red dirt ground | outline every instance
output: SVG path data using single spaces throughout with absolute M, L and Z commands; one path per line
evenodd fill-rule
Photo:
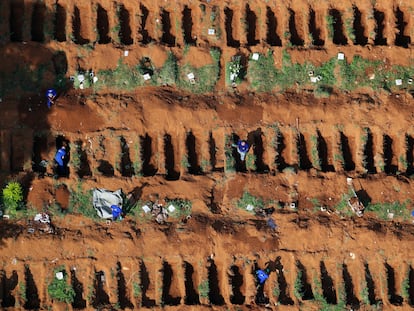
M 341 308 L 340 300 L 346 300 L 346 309 L 373 310 L 409 310 L 414 303 L 414 277 L 412 247 L 414 228 L 411 219 L 380 220 L 374 212 L 367 211 L 362 218 L 345 216 L 333 210 L 347 191 L 346 177 L 352 177 L 359 194 L 373 203 L 409 202 L 414 199 L 412 185 L 414 146 L 414 100 L 408 92 L 388 93 L 364 89 L 349 93 L 334 92 L 328 99 L 316 99 L 311 92 L 292 90 L 282 94 L 253 94 L 245 81 L 235 91 L 226 87 L 223 73 L 213 93 L 200 95 L 191 94 L 173 87 L 144 86 L 132 92 L 107 90 L 69 90 L 61 93 L 52 109 L 47 110 L 43 93 L 56 77 L 51 60 L 56 51 L 65 51 L 68 77 L 79 67 L 97 70 L 115 68 L 125 49 L 130 52 L 124 63 L 135 64 L 144 56 L 150 55 L 156 67 L 162 66 L 169 50 L 181 56 L 186 41 L 174 23 L 186 4 L 192 11 L 192 34 L 198 38 L 185 58 L 196 67 L 210 63 L 209 46 L 222 49 L 222 64 L 236 53 L 265 52 L 271 45 L 266 38 L 266 11 L 268 7 L 276 14 L 282 47 L 273 47 L 276 66 L 281 66 L 282 50 L 289 46 L 282 30 L 289 25 L 288 8 L 296 12 L 297 35 L 305 41 L 302 47 L 288 49 L 294 63 L 309 60 L 318 65 L 342 50 L 350 59 L 354 54 L 404 66 L 412 66 L 412 44 L 407 48 L 393 44 L 397 35 L 394 13 L 397 7 L 404 12 L 405 35 L 413 39 L 413 5 L 408 1 L 365 1 L 357 4 L 365 21 L 367 46 L 334 44 L 328 37 L 324 15 L 331 7 L 351 16 L 354 2 L 290 1 L 288 5 L 278 1 L 247 2 L 258 17 L 255 37 L 260 43 L 250 46 L 242 25 L 247 3 L 240 1 L 139 2 L 150 11 L 146 28 L 154 43 L 144 45 L 141 31 L 132 31 L 132 45 L 96 44 L 91 51 L 68 40 L 74 4 L 80 7 L 80 37 L 93 41 L 95 34 L 95 2 L 86 4 L 68 0 L 57 2 L 67 11 L 67 39 L 60 42 L 47 31 L 43 43 L 33 42 L 37 32 L 29 29 L 32 1 L 8 1 L 0 13 L 6 22 L 0 26 L 7 39 L 1 38 L 0 55 L 4 55 L 0 70 L 7 79 L 19 63 L 35 68 L 46 63 L 44 80 L 38 93 L 23 89 L 23 82 L 3 97 L 0 130 L 0 163 L 2 184 L 17 178 L 25 187 L 28 205 L 39 211 L 55 202 L 65 209 L 69 207 L 69 191 L 80 185 L 85 191 L 93 188 L 122 189 L 125 193 L 136 192 L 142 201 L 164 198 L 190 200 L 193 206 L 191 220 L 171 219 L 166 226 L 128 214 L 120 223 L 95 222 L 75 212 L 52 218 L 58 234 L 27 233 L 27 220 L 5 220 L 0 223 L 0 237 L 2 268 L 0 300 L 4 309 L 101 310 L 151 308 L 178 310 L 257 310 L 265 308 L 254 301 L 257 293 L 253 272 L 255 260 L 261 268 L 270 262 L 275 268 L 263 289 L 270 302 L 267 308 L 275 310 L 322 310 L 317 301 L 295 295 L 298 271 L 314 296 L 320 289 L 332 308 Z M 36 158 L 51 161 L 56 151 L 56 139 L 59 135 L 81 146 L 88 173 L 76 174 L 72 164 L 70 178 L 40 178 L 32 170 L 31 161 Z M 234 172 L 226 171 L 225 138 L 233 134 L 255 143 L 250 153 L 257 155 L 256 169 Z M 53 268 L 64 265 L 77 292 L 73 306 L 51 300 L 46 286 L 53 277 Z M 237 208 L 235 203 L 246 190 L 277 208 L 273 216 L 277 231 L 271 230 L 264 219 Z M 317 49 L 310 46 L 304 6 L 314 8 L 324 45 Z M 157 25 L 161 6 L 170 13 L 176 42 L 172 47 L 162 41 L 162 27 Z M 208 37 L 209 20 L 201 19 L 200 3 L 205 4 L 208 13 L 216 7 L 221 14 L 215 26 L 222 28 L 222 39 Z M 120 137 L 125 138 L 131 163 L 142 161 L 143 176 L 124 174 Z M 240 49 L 226 44 L 224 10 L 227 6 L 233 10 L 232 37 L 240 41 Z M 383 35 L 388 45 L 377 45 L 370 34 L 376 28 L 374 12 L 385 12 Z M 143 9 L 133 1 L 122 1 L 130 16 L 131 29 L 138 29 Z M 319 137 L 323 168 L 315 168 L 312 162 L 313 139 Z M 108 10 L 109 30 L 115 25 L 116 12 L 112 0 L 98 3 Z M 18 18 L 21 6 L 26 9 L 20 34 L 9 27 L 18 28 Z M 112 177 L 99 169 L 103 159 L 114 169 Z M 208 279 L 210 287 L 207 297 L 203 297 L 200 288 Z M 186 160 L 202 169 L 194 173 L 183 164 Z M 194 152 L 189 152 L 188 138 L 190 131 L 194 138 Z M 46 9 L 53 10 L 54 1 L 44 1 Z M 369 147 L 365 145 L 366 128 L 370 132 Z M 297 202 L 297 210 L 288 208 L 289 202 Z M 141 159 L 133 150 L 142 147 Z M 53 26 L 51 20 L 45 19 L 45 27 Z M 320 206 L 327 206 L 328 212 L 319 211 Z M 285 146 L 278 151 L 274 142 Z M 172 147 L 165 151 L 168 138 Z M 412 210 L 412 203 L 407 203 L 405 209 Z M 297 144 L 298 133 L 303 136 Z

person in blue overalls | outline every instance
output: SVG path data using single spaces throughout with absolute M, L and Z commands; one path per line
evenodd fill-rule
M 240 155 L 241 162 L 242 161 L 244 161 L 247 153 L 248 152 L 250 147 L 247 141 L 243 140 L 239 140 L 237 144 L 232 144 L 232 146 L 237 148 L 237 150 Z
M 52 104 L 54 104 L 54 99 L 56 98 L 57 94 L 56 90 L 52 88 L 51 88 L 46 91 L 46 95 L 47 105 L 50 110 Z
M 67 153 L 66 148 L 67 147 L 63 146 L 56 152 L 54 159 L 57 165 L 57 175 L 60 176 L 66 176 L 67 174 Z

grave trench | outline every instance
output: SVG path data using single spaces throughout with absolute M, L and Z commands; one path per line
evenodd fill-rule
M 85 25 L 84 24 L 86 19 L 86 14 L 84 13 L 84 9 L 80 9 L 79 7 L 75 6 L 74 7 L 72 19 L 72 32 L 74 40 L 75 43 L 81 45 L 87 44 L 90 42 L 89 41 L 84 35 L 85 30 L 83 29 L 87 26 Z M 83 15 L 81 17 L 81 13 L 82 11 Z
M 278 21 L 275 14 L 272 9 L 271 7 L 267 6 L 266 9 L 266 20 L 267 24 L 266 41 L 270 46 L 282 46 L 282 43 L 277 31 L 278 29 Z
M 348 306 L 352 306 L 352 308 L 359 308 L 360 303 L 358 299 L 355 295 L 353 281 L 352 282 L 352 277 L 349 272 L 347 266 L 344 262 L 342 265 L 342 275 L 344 283 L 345 291 L 346 303 Z
M 353 27 L 355 39 L 354 43 L 358 45 L 365 46 L 368 42 L 368 38 L 365 34 L 366 25 L 363 25 L 362 14 L 358 7 L 354 5 L 353 8 Z
M 171 33 L 172 28 L 170 12 L 169 12 L 163 8 L 161 8 L 161 16 L 162 32 L 161 41 L 162 43 L 167 45 L 168 46 L 174 46 L 176 40 L 175 36 Z
M 378 173 L 375 166 L 374 155 L 375 146 L 374 145 L 373 135 L 370 129 L 366 127 L 365 133 L 366 141 L 364 145 L 361 147 L 363 147 L 362 154 L 362 162 L 364 169 L 366 169 L 367 173 L 372 174 Z
M 134 172 L 134 169 L 133 164 L 130 157 L 130 149 L 129 145 L 124 136 L 119 137 L 120 142 L 121 156 L 120 163 L 121 161 L 120 165 L 121 175 L 124 177 L 131 177 L 134 175 L 140 173 L 138 172 Z
M 290 41 L 292 45 L 297 46 L 303 46 L 304 44 L 304 40 L 302 34 L 299 33 L 298 28 L 300 29 L 299 25 L 302 25 L 302 19 L 298 16 L 296 12 L 290 8 L 288 9 L 289 13 L 289 25 Z
M 25 9 L 24 0 L 16 0 L 11 2 L 10 7 L 10 16 L 9 20 L 10 24 L 10 41 L 15 42 L 22 42 L 23 40 L 23 33 L 24 17 Z
M 111 42 L 111 39 L 109 35 L 110 28 L 109 25 L 108 12 L 99 4 L 97 4 L 96 11 L 97 16 L 96 25 L 99 39 L 98 42 L 100 44 L 107 44 Z
M 197 39 L 195 39 L 192 33 L 193 31 L 193 24 L 192 11 L 186 4 L 182 12 L 182 23 L 184 39 L 185 44 L 194 45 L 196 45 Z
M 175 168 L 178 166 L 176 162 L 181 160 L 176 157 L 177 153 L 174 146 L 178 146 L 178 144 L 174 144 L 172 138 L 170 134 L 164 134 L 163 140 L 164 144 L 164 157 L 165 161 L 166 177 L 167 180 L 178 180 L 180 176 L 180 171 Z
M 162 295 L 161 300 L 163 305 L 175 306 L 180 305 L 181 300 L 181 296 L 172 296 L 172 294 L 175 294 L 180 291 L 176 287 L 173 281 L 173 277 L 174 273 L 171 266 L 168 262 L 164 260 L 162 264 Z
M 194 267 L 189 262 L 185 261 L 184 260 L 183 265 L 184 272 L 185 292 L 184 303 L 187 305 L 199 305 L 200 303 L 199 296 L 195 288 L 196 288 L 195 284 L 197 284 L 197 283 L 194 276 Z
M 149 34 L 147 27 L 149 14 L 149 10 L 141 3 L 140 5 L 141 17 L 140 27 L 139 31 L 142 37 L 141 41 L 143 44 L 147 44 L 151 42 L 153 40 Z
M 119 23 L 120 28 L 118 34 L 121 44 L 126 45 L 132 45 L 133 43 L 132 33 L 130 23 L 130 14 L 128 10 L 126 9 L 124 5 L 120 4 L 117 8 Z
M 396 174 L 398 168 L 396 164 L 395 164 L 393 160 L 395 157 L 394 158 L 393 145 L 393 140 L 389 135 L 385 134 L 383 136 L 383 151 L 384 165 L 384 169 L 385 173 L 390 174 Z
M 336 9 L 330 9 L 328 14 L 332 17 L 333 21 L 333 26 L 332 24 L 333 30 L 333 37 L 332 39 L 334 44 L 339 45 L 347 45 L 347 39 L 344 33 L 344 25 L 342 15 L 340 11 Z
M 229 270 L 230 270 L 230 273 L 228 273 L 229 281 L 229 285 L 231 286 L 231 290 L 230 301 L 232 304 L 239 305 L 243 305 L 245 302 L 245 297 L 241 291 L 241 288 L 243 284 L 243 273 L 240 273 L 240 268 L 236 265 L 232 265 Z
M 188 172 L 191 174 L 198 175 L 202 174 L 201 168 L 200 165 L 199 155 L 201 154 L 200 149 L 200 147 L 198 146 L 196 138 L 191 130 L 187 132 L 186 139 L 186 152 L 188 160 Z
M 405 33 L 408 24 L 405 20 L 404 18 L 404 14 L 398 6 L 397 8 L 394 13 L 395 13 L 396 23 L 396 28 L 398 31 L 396 34 L 395 40 L 395 44 L 396 46 L 400 46 L 406 48 L 408 48 L 411 43 L 411 39 L 410 36 L 406 36 Z
M 256 45 L 261 41 L 256 38 L 257 22 L 257 17 L 256 13 L 252 10 L 250 8 L 249 4 L 246 4 L 245 11 L 246 32 L 247 44 L 249 46 L 254 46 Z
M 399 295 L 396 292 L 396 291 L 395 271 L 388 263 L 384 263 L 385 270 L 386 274 L 387 284 L 388 297 L 389 301 L 392 305 L 399 306 L 401 306 L 403 302 L 403 298 Z
M 37 42 L 44 42 L 45 37 L 44 36 L 44 29 L 46 13 L 46 7 L 44 3 L 37 2 L 33 6 L 31 25 L 31 40 Z
M 353 159 L 352 154 L 356 153 L 352 151 L 351 146 L 355 146 L 353 138 L 349 138 L 345 135 L 343 131 L 340 131 L 339 134 L 340 137 L 339 148 L 341 152 L 342 153 L 344 170 L 347 171 L 354 171 L 356 167 L 355 163 Z
M 53 24 L 54 22 L 54 39 L 59 42 L 65 42 L 66 40 L 66 29 L 67 13 L 65 8 L 61 5 L 57 3 L 56 2 L 55 8 L 55 12 L 54 19 Z
M 233 35 L 233 31 L 232 22 L 233 24 L 234 11 L 228 7 L 225 7 L 224 11 L 225 17 L 225 24 L 226 38 L 227 46 L 236 48 L 240 47 L 240 41 L 235 39 Z
M 374 40 L 374 44 L 377 45 L 381 46 L 383 45 L 387 45 L 387 40 L 384 36 L 385 22 L 385 16 L 384 12 L 382 12 L 376 9 L 374 9 L 374 18 L 376 22 L 376 26 L 374 32 L 375 30 L 376 35 Z
M 308 170 L 312 168 L 312 163 L 309 157 L 307 150 L 307 144 L 304 135 L 298 131 L 296 139 L 296 147 L 298 158 L 298 163 L 299 169 L 304 170 Z
M 312 41 L 311 43 L 312 45 L 320 47 L 320 46 L 324 46 L 325 42 L 322 37 L 322 35 L 320 27 L 318 27 L 318 23 L 320 26 L 321 22 L 316 20 L 316 14 L 313 8 L 309 8 L 309 17 L 308 26 L 309 32 L 312 37 Z M 322 15 L 320 14 L 322 13 L 318 12 L 318 16 Z
M 142 171 L 144 176 L 154 176 L 157 172 L 157 168 L 152 161 L 153 151 L 154 153 L 153 144 L 153 140 L 150 135 L 146 132 L 145 136 L 140 136 L 141 153 L 142 159 Z

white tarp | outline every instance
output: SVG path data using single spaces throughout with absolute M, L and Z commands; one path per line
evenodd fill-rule
M 93 189 L 93 205 L 96 210 L 99 217 L 106 219 L 112 219 L 113 216 L 111 206 L 116 205 L 122 208 L 123 201 L 122 190 L 120 189 L 113 192 L 108 190 L 102 189 Z

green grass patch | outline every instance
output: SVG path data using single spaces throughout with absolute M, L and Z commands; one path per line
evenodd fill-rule
M 208 93 L 213 91 L 218 80 L 220 75 L 220 58 L 221 54 L 220 50 L 216 49 L 211 49 L 210 54 L 213 60 L 213 64 L 206 65 L 199 68 L 195 68 L 189 64 L 185 64 L 179 67 L 178 72 L 178 86 L 188 91 L 195 93 Z M 195 78 L 195 82 L 193 85 L 187 75 L 190 73 L 193 73 Z
M 92 197 L 92 190 L 83 190 L 81 182 L 78 182 L 75 189 L 70 189 L 69 208 L 75 212 L 81 213 L 83 215 L 89 218 L 96 220 L 100 219 L 96 211 L 93 206 Z
M 71 285 L 67 282 L 68 277 L 64 266 L 61 266 L 53 270 L 53 281 L 49 284 L 47 288 L 49 296 L 54 300 L 62 302 L 69 304 L 73 303 L 75 295 L 75 292 Z M 58 279 L 56 276 L 57 273 L 62 273 L 63 277 L 62 279 Z
M 406 207 L 411 203 L 410 200 L 407 200 L 403 202 L 396 201 L 392 202 L 376 203 L 370 203 L 366 208 L 366 212 L 370 211 L 376 214 L 378 218 L 385 220 L 390 218 L 388 217 L 389 213 L 393 213 L 393 219 L 399 219 L 406 220 L 410 218 L 410 210 Z
M 265 55 L 260 55 L 258 60 L 249 59 L 248 64 L 247 77 L 249 82 L 252 89 L 261 92 L 269 92 L 275 87 L 276 81 L 277 72 L 274 63 L 273 54 L 271 50 Z
M 250 193 L 248 191 L 244 191 L 242 197 L 236 202 L 236 206 L 241 209 L 246 210 L 247 205 L 251 205 L 256 208 L 263 208 L 265 207 L 265 203 L 263 199 L 254 196 Z

